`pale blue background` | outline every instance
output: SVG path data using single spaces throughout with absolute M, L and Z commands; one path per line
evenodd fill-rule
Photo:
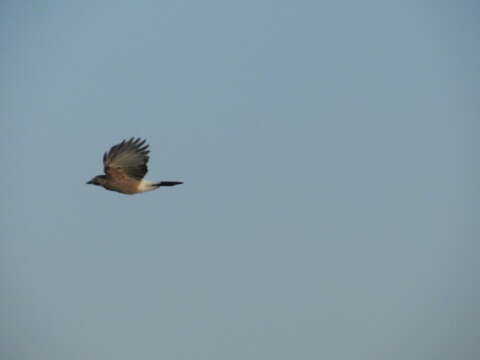
M 480 359 L 478 302 L 475 210 L 478 215 L 474 133 L 480 112 L 479 6 L 477 1 L 219 1 L 4 1 L 0 7 L 1 73 L 1 234 L 0 271 L 2 360 L 150 359 L 261 360 L 303 359 Z M 101 155 L 112 145 L 130 136 L 147 137 L 152 151 L 148 180 L 185 180 L 185 185 L 131 197 L 84 184 L 101 170 Z

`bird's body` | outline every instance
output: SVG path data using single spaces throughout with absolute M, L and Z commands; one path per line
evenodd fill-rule
M 149 152 L 147 144 L 139 138 L 132 138 L 127 141 L 125 140 L 114 146 L 103 156 L 103 160 L 105 175 L 98 175 L 91 180 L 86 184 L 92 184 L 104 187 L 105 189 L 131 195 L 148 191 L 154 190 L 161 186 L 175 186 L 183 183 L 176 181 L 168 181 L 154 182 L 143 179 L 148 170 L 147 163 L 149 159 Z

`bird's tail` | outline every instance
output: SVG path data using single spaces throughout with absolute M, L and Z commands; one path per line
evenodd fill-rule
M 155 190 L 161 186 L 173 186 L 178 185 L 183 183 L 184 182 L 172 181 L 168 181 L 154 182 L 146 180 L 143 179 L 140 183 L 138 187 L 138 192 L 143 192 Z
M 173 186 L 183 184 L 183 182 L 177 181 L 160 181 L 162 182 L 153 183 L 152 186 L 156 187 L 167 186 Z

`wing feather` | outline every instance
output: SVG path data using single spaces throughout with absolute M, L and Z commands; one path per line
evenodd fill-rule
M 113 175 L 122 172 L 127 176 L 135 179 L 140 180 L 144 177 L 148 170 L 147 164 L 149 159 L 149 155 L 148 144 L 145 144 L 146 140 L 132 137 L 128 140 L 124 140 L 120 143 L 112 147 L 109 151 L 104 154 L 103 158 L 104 170 L 107 175 Z

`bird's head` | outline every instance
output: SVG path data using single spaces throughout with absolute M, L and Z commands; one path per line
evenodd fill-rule
M 97 176 L 96 176 L 86 183 L 87 184 L 91 184 L 99 186 L 102 186 L 105 182 L 105 175 L 99 175 Z

